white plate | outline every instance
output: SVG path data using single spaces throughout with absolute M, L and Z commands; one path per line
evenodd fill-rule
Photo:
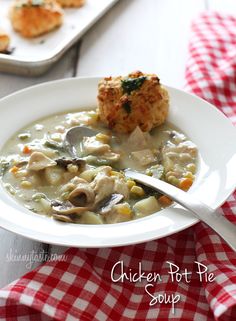
M 1 0 L 1 5 L 0 16 L 1 26 L 10 35 L 11 41 L 11 48 L 15 48 L 11 55 L 1 54 L 0 52 L 0 71 L 5 71 L 19 74 L 34 75 L 38 75 L 44 72 L 63 55 L 64 52 L 69 48 L 118 0 L 87 0 L 84 6 L 80 8 L 66 8 L 64 11 L 64 22 L 61 27 L 49 33 L 33 39 L 27 39 L 22 37 L 12 29 L 10 21 L 8 17 L 9 8 L 11 1 L 7 0 Z
M 145 218 L 133 221 L 111 225 L 81 225 L 61 223 L 49 218 L 35 214 L 27 210 L 22 206 L 16 203 L 14 199 L 9 196 L 1 185 L 0 190 L 0 226 L 14 232 L 30 238 L 48 243 L 79 247 L 100 247 L 124 245 L 142 242 L 163 237 L 182 230 L 198 222 L 190 213 L 178 207 L 168 208 Z M 236 173 L 235 169 L 236 163 L 236 131 L 228 119 L 213 106 L 198 98 L 176 89 L 168 88 L 171 100 L 169 120 L 186 133 L 192 141 L 196 143 L 199 149 L 199 170 L 195 183 L 189 192 L 194 194 L 209 206 L 216 208 L 221 205 L 234 190 L 236 182 Z M 98 78 L 77 78 L 46 83 L 26 89 L 0 100 L 0 149 L 8 138 L 27 124 L 45 116 L 57 113 L 94 107 L 96 103 L 96 99 Z

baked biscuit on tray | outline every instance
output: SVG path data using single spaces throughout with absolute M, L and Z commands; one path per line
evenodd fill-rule
M 60 6 L 56 1 L 52 0 L 16 0 L 12 5 L 10 9 L 10 18 L 13 28 L 18 32 L 24 37 L 28 38 L 32 38 L 47 33 L 61 25 L 63 21 L 63 12 Z
M 86 0 L 57 0 L 58 3 L 63 7 L 82 7 L 84 5 L 85 1 Z
M 0 52 L 4 53 L 5 52 L 8 50 L 9 45 L 10 41 L 10 37 L 9 36 L 4 30 L 0 28 Z

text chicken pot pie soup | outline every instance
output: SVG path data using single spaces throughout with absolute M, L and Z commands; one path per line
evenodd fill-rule
M 166 122 L 169 105 L 168 92 L 160 83 L 156 76 L 135 72 L 126 77 L 108 78 L 101 80 L 98 86 L 98 106 L 91 106 L 91 110 L 58 114 L 38 120 L 19 131 L 6 143 L 1 152 L 1 177 L 3 186 L 14 198 L 28 209 L 36 213 L 46 215 L 63 222 L 85 224 L 106 224 L 123 222 L 137 219 L 154 213 L 171 204 L 171 200 L 160 194 L 125 177 L 123 170 L 130 168 L 165 181 L 187 191 L 194 181 L 196 171 L 197 147 L 173 124 Z M 77 157 L 71 157 L 63 143 L 66 132 L 76 126 L 85 126 L 94 130 L 94 136 L 84 136 L 76 145 Z

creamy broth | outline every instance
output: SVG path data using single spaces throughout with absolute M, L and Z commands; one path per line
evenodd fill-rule
M 131 168 L 166 181 L 184 190 L 188 189 L 194 181 L 196 169 L 197 148 L 188 138 L 171 124 L 167 123 L 154 129 L 149 133 L 143 133 L 138 127 L 130 134 L 117 134 L 104 127 L 99 120 L 95 110 L 81 112 L 61 114 L 48 117 L 29 125 L 14 135 L 5 145 L 1 152 L 1 172 L 2 184 L 13 197 L 28 209 L 39 214 L 45 214 L 58 220 L 70 223 L 93 224 L 100 224 L 115 223 L 137 219 L 156 212 L 171 204 L 171 200 L 129 179 L 125 178 L 122 169 Z M 66 130 L 77 125 L 83 125 L 95 129 L 98 135 L 86 138 L 77 146 L 78 159 L 72 159 L 63 147 L 63 141 Z M 85 161 L 81 164 L 79 158 Z

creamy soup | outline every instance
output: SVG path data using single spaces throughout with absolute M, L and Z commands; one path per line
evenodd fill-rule
M 5 145 L 1 152 L 0 164 L 1 168 L 0 172 L 3 185 L 12 196 L 28 209 L 36 213 L 47 215 L 57 220 L 70 223 L 93 224 L 102 224 L 123 222 L 143 217 L 154 213 L 171 204 L 171 200 L 167 197 L 156 192 L 125 177 L 123 172 L 124 168 L 130 168 L 168 182 L 182 189 L 187 191 L 194 181 L 196 169 L 197 148 L 188 138 L 171 124 L 167 123 L 154 129 L 150 133 L 145 133 L 138 127 L 130 134 L 117 134 L 104 127 L 99 120 L 95 110 L 49 116 L 29 125 L 14 135 Z M 65 148 L 63 142 L 65 134 L 68 129 L 79 125 L 90 127 L 96 131 L 94 136 L 85 137 L 76 145 L 77 157 L 71 157 Z

